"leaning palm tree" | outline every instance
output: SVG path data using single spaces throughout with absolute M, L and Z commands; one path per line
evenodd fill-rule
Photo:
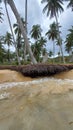
M 16 24 L 13 24 L 14 31 L 17 36 L 16 35 L 17 39 L 17 46 L 18 52 L 19 54 L 19 50 L 21 46 L 21 42 L 22 36 L 21 30 L 18 23 L 14 23 Z M 24 52 L 24 61 L 26 61 L 26 45 L 24 41 L 24 45 L 23 48 L 24 46 L 23 50 L 24 48 L 23 54 Z M 25 29 L 26 29 L 26 20 L 25 22 L 23 18 L 21 18 L 21 20 L 23 24 Z M 27 31 L 26 30 L 26 32 L 27 32 Z
M 47 35 L 49 40 L 51 39 L 53 41 L 53 63 L 54 61 L 55 49 L 55 42 L 54 41 L 57 39 L 58 33 L 57 25 L 54 21 L 50 26 L 50 28 L 46 34 Z
M 26 46 L 29 54 L 30 56 L 30 58 L 33 64 L 36 64 L 37 62 L 33 55 L 31 48 L 29 44 L 28 37 L 27 39 L 26 31 L 25 30 L 22 22 L 19 14 L 15 5 L 14 1 L 12 0 L 3 0 L 7 3 L 8 3 L 12 10 L 16 18 L 21 30 L 21 32 L 25 41 Z M 0 0 L 0 1 L 1 1 L 2 0 Z
M 14 23 L 13 26 L 16 37 L 16 44 L 18 52 L 18 56 L 19 54 L 19 50 L 21 46 L 21 31 L 19 27 L 18 23 Z
M 16 40 L 18 52 L 19 55 L 19 50 L 21 46 L 21 41 L 22 37 L 21 30 L 18 23 L 14 23 L 13 26 L 16 37 Z M 23 18 L 21 18 L 22 22 L 25 28 L 25 22 Z
M 61 40 L 60 39 L 60 35 L 58 25 L 58 19 L 59 13 L 63 12 L 64 10 L 62 6 L 63 4 L 63 0 L 42 0 L 41 3 L 45 3 L 46 4 L 43 10 L 43 12 L 44 14 L 47 10 L 47 16 L 51 16 L 49 17 L 51 18 L 55 17 L 57 25 L 58 30 L 58 34 L 57 39 Z M 63 59 L 63 62 L 65 62 L 64 59 L 62 48 L 61 44 L 62 45 L 60 40 L 60 46 Z
M 20 61 L 19 54 L 18 56 L 18 51 L 16 45 L 16 43 L 13 31 L 10 18 L 9 16 L 9 12 L 8 12 L 6 0 L 4 0 L 5 8 L 8 20 L 10 29 L 12 34 L 13 41 L 16 52 L 16 54 L 19 66 L 21 64 Z

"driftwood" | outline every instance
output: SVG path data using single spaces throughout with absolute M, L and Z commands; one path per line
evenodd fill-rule
M 25 76 L 28 76 L 33 78 L 43 76 L 41 77 L 46 76 L 51 76 L 58 73 L 65 71 L 69 71 L 69 70 L 73 69 L 73 65 L 54 65 L 42 64 L 39 64 L 35 65 L 31 65 L 17 66 L 0 66 L 1 71 L 3 69 L 7 69 L 14 70 L 20 72 Z

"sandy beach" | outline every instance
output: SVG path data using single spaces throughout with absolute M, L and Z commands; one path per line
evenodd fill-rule
M 67 71 L 68 72 L 63 72 L 54 76 L 50 77 L 46 77 L 36 78 L 34 79 L 29 77 L 25 77 L 20 73 L 15 71 L 7 70 L 0 70 L 0 130 L 44 130 L 72 130 L 73 128 L 73 75 L 73 70 Z

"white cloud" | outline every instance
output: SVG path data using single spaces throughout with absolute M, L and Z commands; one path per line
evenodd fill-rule
M 43 30 L 46 31 L 47 31 L 48 27 L 49 29 L 49 24 L 53 22 L 54 20 L 55 19 L 51 19 L 48 17 L 47 19 L 46 14 L 43 14 L 42 12 L 44 5 L 45 4 L 41 4 L 41 0 L 32 0 L 32 2 L 31 4 L 31 0 L 29 0 L 28 3 L 28 30 L 30 30 L 33 24 L 41 24 Z M 73 14 L 70 9 L 67 10 L 66 8 L 67 4 L 66 2 L 64 6 L 65 10 L 64 13 L 61 14 L 59 18 L 59 21 L 62 26 L 63 26 L 62 30 L 64 33 L 65 35 L 65 33 L 69 26 L 70 27 L 72 24 Z M 25 17 L 25 1 L 21 0 L 21 1 L 14 0 L 15 3 L 20 15 L 24 17 Z M 4 19 L 3 26 L 1 23 L 0 28 L 3 27 L 4 27 L 3 31 L 5 30 L 6 32 L 6 28 L 8 28 L 9 24 L 8 25 L 8 21 L 7 19 L 5 14 Z M 15 18 L 12 12 L 9 7 L 8 7 L 12 23 L 13 23 L 15 22 Z M 3 8 L 4 12 L 5 12 L 5 11 Z M 5 24 L 5 28 L 4 26 Z M 7 27 L 6 26 L 7 24 Z
M 34 24 L 40 24 L 43 30 L 43 34 L 45 34 L 45 32 L 47 32 L 49 28 L 49 26 L 54 20 L 55 19 L 51 19 L 48 17 L 47 19 L 46 14 L 43 14 L 42 12 L 44 5 L 45 4 L 41 4 L 41 0 L 28 0 L 28 31 L 29 33 L 31 29 Z M 72 21 L 73 17 L 73 12 L 71 12 L 71 9 L 66 9 L 67 3 L 66 1 L 64 4 L 64 9 L 65 9 L 63 13 L 61 15 L 60 13 L 59 19 L 60 25 L 61 23 L 62 29 L 61 27 L 62 35 L 62 36 L 64 40 L 68 32 L 67 30 L 73 25 L 73 19 Z M 14 0 L 16 6 L 20 15 L 24 17 L 25 17 L 25 0 L 24 1 L 22 0 Z M 10 29 L 9 26 L 7 18 L 5 13 L 5 9 L 3 9 L 5 15 L 4 18 L 4 22 L 1 24 L 0 22 L 0 35 L 3 34 Z M 12 24 L 16 22 L 15 18 L 9 6 L 8 7 L 10 15 L 10 17 Z M 48 47 L 51 48 L 53 48 L 50 45 L 49 43 Z M 3 3 L 2 6 L 4 7 Z

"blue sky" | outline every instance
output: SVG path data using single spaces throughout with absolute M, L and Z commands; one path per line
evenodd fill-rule
M 31 29 L 34 24 L 40 24 L 42 29 L 43 29 L 43 35 L 48 31 L 49 27 L 49 26 L 54 20 L 55 19 L 50 19 L 50 18 L 45 16 L 47 15 L 42 13 L 42 12 L 44 5 L 45 4 L 41 4 L 41 0 L 28 0 L 28 35 Z M 67 3 L 66 1 L 64 4 L 64 12 L 61 14 L 60 14 L 58 19 L 61 26 L 62 26 L 61 30 L 62 32 L 62 36 L 64 40 L 68 32 L 68 29 L 71 28 L 72 24 L 73 26 L 73 11 L 72 13 L 71 9 L 66 9 Z M 14 0 L 16 6 L 20 15 L 23 17 L 25 17 L 25 0 Z M 6 15 L 4 15 L 4 19 L 3 23 L 1 24 L 0 22 L 0 35 L 5 34 L 7 30 L 8 31 L 10 30 L 8 22 Z M 12 24 L 16 22 L 16 20 L 9 6 L 8 7 L 10 16 L 12 23 Z M 52 45 L 49 45 L 53 43 L 50 41 L 48 41 L 47 46 L 48 50 L 51 50 L 52 49 Z M 4 14 L 5 14 L 4 6 L 2 3 L 3 9 Z M 56 51 L 58 51 L 57 49 L 59 48 L 56 48 Z

